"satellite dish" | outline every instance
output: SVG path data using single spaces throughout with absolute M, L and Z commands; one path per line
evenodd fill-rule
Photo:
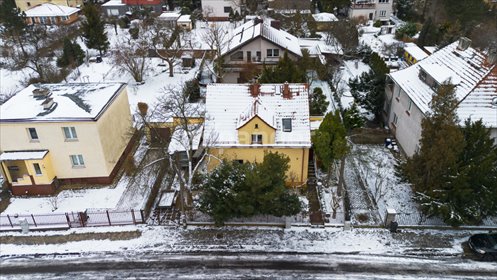
M 497 107 L 497 97 L 494 97 L 491 102 L 492 106 L 495 107 L 493 106 Z

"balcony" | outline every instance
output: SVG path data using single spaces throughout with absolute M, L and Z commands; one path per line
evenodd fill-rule
M 375 3 L 353 3 L 350 8 L 353 9 L 375 9 Z

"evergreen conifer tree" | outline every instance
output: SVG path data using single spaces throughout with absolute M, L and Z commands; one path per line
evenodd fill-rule
M 88 3 L 83 8 L 83 13 L 87 19 L 82 23 L 82 36 L 84 37 L 86 46 L 89 48 L 97 49 L 101 55 L 107 51 L 110 44 L 108 40 L 107 33 L 105 30 L 105 23 L 102 21 L 100 13 L 98 9 L 94 4 Z
M 82 64 L 84 59 L 85 55 L 79 44 L 71 42 L 69 38 L 65 37 L 64 39 L 63 46 L 63 53 L 61 57 L 57 59 L 57 66 L 62 67 L 73 66 L 78 66 Z

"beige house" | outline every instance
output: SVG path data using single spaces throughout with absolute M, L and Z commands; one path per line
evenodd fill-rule
M 497 53 L 483 53 L 469 46 L 471 41 L 465 37 L 437 51 L 409 67 L 389 74 L 387 78 L 385 112 L 385 120 L 403 150 L 408 156 L 412 156 L 421 148 L 419 143 L 422 132 L 421 123 L 424 117 L 430 113 L 430 105 L 432 98 L 441 84 L 448 83 L 455 85 L 455 95 L 459 102 L 456 109 L 462 126 L 468 117 L 475 121 L 481 119 L 486 127 L 490 128 L 491 136 L 497 144 Z
M 79 13 L 80 9 L 66 6 L 58 5 L 50 3 L 45 3 L 33 7 L 25 11 L 26 22 L 29 24 L 59 25 L 67 25 L 77 21 L 79 17 Z
M 288 156 L 290 160 L 286 180 L 287 186 L 300 186 L 307 181 L 308 172 L 309 150 L 311 146 L 308 88 L 307 84 L 213 84 L 207 86 L 206 101 L 206 115 L 203 142 L 208 144 L 209 153 L 214 156 L 208 161 L 208 170 L 213 169 L 221 162 L 215 158 L 243 162 L 261 162 L 267 152 L 279 153 Z
M 390 16 L 393 12 L 393 0 L 352 0 L 351 6 L 349 8 L 349 18 L 361 18 L 365 20 L 374 20 L 389 21 Z
M 296 60 L 302 56 L 298 38 L 278 28 L 279 22 L 275 21 L 270 22 L 264 22 L 260 19 L 256 18 L 247 22 L 234 30 L 233 36 L 229 41 L 226 48 L 221 51 L 221 56 L 223 67 L 225 73 L 222 79 L 224 83 L 235 83 L 246 82 L 252 77 L 245 77 L 251 75 L 244 75 L 244 73 L 256 70 L 261 71 L 264 65 L 269 66 L 276 65 L 281 57 L 287 52 L 290 59 Z
M 127 153 L 131 149 L 132 123 L 128 100 L 126 83 L 76 83 L 74 84 L 55 84 L 31 85 L 18 93 L 0 107 L 0 161 L 1 171 L 14 195 L 23 195 L 50 194 L 54 192 L 58 184 L 85 183 L 106 184 L 112 181 Z
M 67 6 L 71 7 L 76 8 L 82 7 L 84 1 L 82 0 L 15 0 L 16 5 L 21 11 L 25 11 L 34 7 L 45 3 L 49 3 L 57 5 Z

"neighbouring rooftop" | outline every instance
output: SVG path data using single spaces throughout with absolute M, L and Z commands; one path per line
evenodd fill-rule
M 408 53 L 415 59 L 418 61 L 419 61 L 429 56 L 428 55 L 423 49 L 422 49 L 415 44 L 413 43 L 407 43 L 405 47 L 404 46 L 404 50 Z
M 235 29 L 233 32 L 233 36 L 229 42 L 227 47 L 223 50 L 222 55 L 224 55 L 244 45 L 257 38 L 261 37 L 296 55 L 302 56 L 298 38 L 285 31 L 271 26 L 269 22 L 263 21 L 260 19 L 255 19 L 249 21 Z
M 338 19 L 335 15 L 331 13 L 327 13 L 323 12 L 323 13 L 312 14 L 312 16 L 316 22 L 331 22 L 338 21 Z
M 118 93 L 122 91 L 126 84 L 122 83 L 70 83 L 66 84 L 39 84 L 31 85 L 19 92 L 2 105 L 0 105 L 0 122 L 19 121 L 67 121 L 96 119 L 99 115 L 114 98 Z
M 256 115 L 266 122 L 269 126 L 275 128 L 275 143 L 270 146 L 311 147 L 308 96 L 308 86 L 304 84 L 288 84 L 291 97 L 284 98 L 284 84 L 261 84 L 256 96 L 252 93 L 251 84 L 212 84 L 207 86 L 206 101 L 206 114 L 204 139 L 214 139 L 214 146 L 232 146 L 241 145 L 238 141 L 238 129 L 250 120 Z M 283 119 L 291 119 L 291 131 L 283 131 Z
M 58 5 L 50 3 L 45 3 L 36 6 L 26 11 L 25 12 L 26 16 L 29 17 L 43 17 L 64 16 L 69 16 L 80 11 L 80 9 L 66 6 Z
M 405 69 L 398 71 L 389 74 L 390 78 L 401 87 L 422 112 L 426 113 L 430 111 L 430 105 L 435 89 L 420 79 L 420 70 L 424 71 L 440 84 L 449 81 L 456 86 L 455 91 L 456 97 L 460 102 L 457 110 L 460 120 L 463 121 L 470 116 L 474 120 L 482 119 L 485 125 L 489 127 L 497 127 L 497 107 L 491 103 L 497 96 L 497 71 L 495 63 L 487 63 L 488 55 L 473 48 L 469 47 L 463 49 L 458 47 L 460 42 L 457 41 L 438 50 L 431 55 L 419 62 Z

